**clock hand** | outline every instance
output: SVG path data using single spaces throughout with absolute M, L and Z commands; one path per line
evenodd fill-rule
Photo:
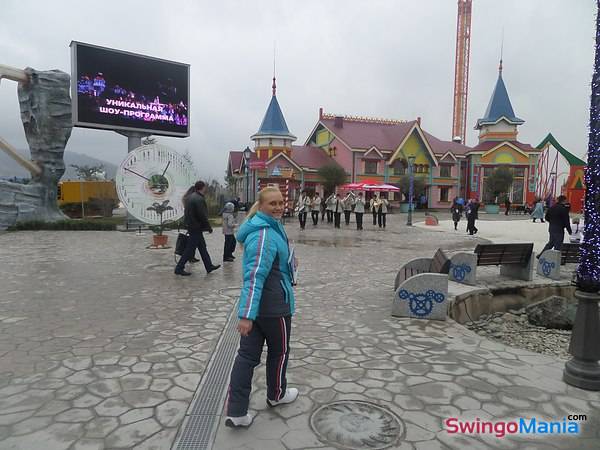
M 127 168 L 125 168 L 123 169 L 134 174 L 148 181 L 150 181 L 151 180 L 146 177 L 134 171 Z
M 167 165 L 164 170 L 161 176 L 163 176 L 163 178 L 170 164 L 170 161 L 168 161 Z

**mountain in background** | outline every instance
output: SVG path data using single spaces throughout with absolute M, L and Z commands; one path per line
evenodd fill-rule
M 78 179 L 76 170 L 69 165 L 87 166 L 95 166 L 102 165 L 106 173 L 106 179 L 114 179 L 116 175 L 117 166 L 111 163 L 75 152 L 66 151 L 64 154 L 65 167 L 65 173 L 61 179 L 66 180 L 70 179 L 74 180 Z M 14 160 L 4 152 L 0 151 L 0 178 L 9 178 L 15 176 L 21 178 L 30 178 L 29 172 L 23 168 Z M 27 159 L 30 159 L 29 151 L 18 149 L 17 152 Z

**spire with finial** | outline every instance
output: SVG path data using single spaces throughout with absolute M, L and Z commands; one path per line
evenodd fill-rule
M 503 64 L 503 49 L 504 33 L 504 29 L 503 27 L 502 32 L 501 47 L 501 51 L 499 67 L 499 72 L 500 76 L 502 74 Z
M 272 91 L 272 95 L 275 96 L 276 96 L 276 68 L 275 64 L 276 60 L 276 44 L 274 40 L 274 44 L 273 63 L 273 76 Z

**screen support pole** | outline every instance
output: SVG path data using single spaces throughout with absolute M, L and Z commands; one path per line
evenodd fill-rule
M 147 133 L 136 132 L 130 131 L 117 131 L 115 132 L 121 135 L 127 137 L 128 143 L 128 153 L 141 146 L 142 144 L 142 139 L 151 135 Z M 128 212 L 127 213 L 126 228 L 133 231 L 140 228 L 144 224 L 138 220 Z

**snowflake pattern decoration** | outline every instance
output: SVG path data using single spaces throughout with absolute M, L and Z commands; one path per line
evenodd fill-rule
M 399 299 L 408 300 L 411 313 L 420 318 L 430 315 L 433 309 L 434 303 L 442 303 L 445 299 L 445 294 L 431 290 L 428 290 L 424 293 L 414 293 L 403 289 L 399 291 Z

